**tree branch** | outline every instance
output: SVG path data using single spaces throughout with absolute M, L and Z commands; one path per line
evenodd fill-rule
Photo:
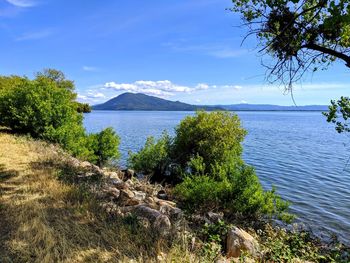
M 341 59 L 346 62 L 346 66 L 350 68 L 350 56 L 332 49 L 317 45 L 318 44 L 311 43 L 309 43 L 304 45 L 300 48 L 305 48 L 321 52 L 338 58 Z

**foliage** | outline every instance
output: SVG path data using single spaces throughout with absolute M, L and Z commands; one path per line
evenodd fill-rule
M 229 227 L 223 220 L 219 220 L 218 222 L 211 224 L 205 223 L 199 234 L 200 237 L 204 243 L 202 250 L 203 255 L 208 258 L 212 259 L 213 262 L 217 260 L 218 256 L 220 256 L 224 247 L 225 247 L 225 240 Z
M 340 59 L 344 61 L 347 67 L 350 67 L 350 5 L 348 0 L 245 0 L 233 0 L 233 6 L 231 10 L 242 14 L 244 20 L 250 31 L 247 35 L 256 35 L 262 47 L 260 51 L 269 54 L 278 61 L 272 66 L 266 66 L 269 72 L 270 80 L 274 81 L 278 80 L 285 84 L 287 89 L 291 89 L 291 85 L 294 81 L 298 81 L 309 68 L 315 71 L 319 69 L 319 65 L 325 68 L 336 59 Z
M 148 137 L 144 147 L 137 153 L 129 152 L 128 166 L 136 170 L 137 171 L 147 175 L 151 174 L 154 176 L 165 173 L 166 166 L 169 162 L 169 154 L 172 141 L 171 137 L 164 131 L 162 137 L 156 141 L 154 137 Z
M 109 127 L 96 134 L 91 134 L 89 137 L 89 142 L 91 143 L 90 147 L 93 151 L 93 155 L 95 156 L 97 164 L 100 166 L 106 165 L 109 160 L 114 159 L 114 160 L 119 159 L 120 155 L 119 150 L 120 139 L 116 134 L 113 128 Z
M 270 191 L 264 191 L 253 169 L 249 166 L 243 165 L 240 169 L 228 174 L 220 179 L 216 179 L 212 176 L 206 175 L 202 176 L 190 175 L 186 176 L 183 182 L 176 186 L 174 193 L 182 203 L 185 209 L 192 211 L 205 210 L 203 211 L 214 210 L 225 210 L 227 215 L 242 215 L 249 218 L 256 219 L 264 215 L 272 216 L 276 216 L 285 221 L 289 222 L 294 218 L 287 213 L 288 203 L 284 201 L 276 194 L 274 189 Z
M 240 122 L 238 116 L 229 112 L 219 111 L 210 113 L 210 114 L 203 111 L 198 111 L 195 116 L 189 116 L 182 120 L 178 127 L 176 129 L 176 135 L 174 139 L 174 158 L 184 169 L 194 156 L 199 156 L 202 158 L 205 165 L 205 172 L 210 172 L 215 165 L 224 163 L 229 156 L 231 161 L 241 162 L 240 157 L 242 151 L 241 142 L 243 141 L 246 131 L 240 126 Z
M 74 155 L 80 158 L 101 163 L 105 162 L 109 158 L 113 158 L 118 155 L 118 151 L 112 152 L 112 149 L 116 150 L 120 140 L 110 134 L 110 130 L 102 132 L 91 137 L 87 136 L 82 122 L 83 118 L 82 114 L 78 112 L 76 98 L 74 91 L 74 83 L 66 79 L 63 73 L 59 71 L 51 69 L 47 69 L 42 72 L 37 73 L 35 79 L 31 80 L 26 77 L 13 76 L 0 78 L 0 124 L 10 128 L 15 132 L 27 134 L 35 138 L 39 138 L 50 142 L 57 143 Z M 105 142 L 101 143 L 106 139 L 112 139 L 111 144 L 107 147 Z
M 279 216 L 286 220 L 291 219 L 287 213 L 288 203 L 283 201 L 274 191 L 264 191 L 253 169 L 245 164 L 241 158 L 242 148 L 241 144 L 246 132 L 241 126 L 238 116 L 228 112 L 209 112 L 199 111 L 193 116 L 186 117 L 176 128 L 174 138 L 170 138 L 166 133 L 157 141 L 152 137 L 148 138 L 144 147 L 138 153 L 129 155 L 129 166 L 139 172 L 152 175 L 158 181 L 165 181 L 177 184 L 174 190 L 174 194 L 181 202 L 184 208 L 191 211 L 198 210 L 224 210 L 231 215 L 242 214 L 248 217 L 258 217 L 262 215 Z
M 297 258 L 299 260 L 317 262 L 349 262 L 349 249 L 339 244 L 328 244 L 327 246 L 321 242 L 316 238 L 312 237 L 309 232 L 297 230 L 289 231 L 279 228 L 272 228 L 271 226 L 267 225 L 265 230 L 261 232 L 261 239 L 260 243 L 264 246 L 264 251 L 265 251 L 263 260 L 267 262 L 297 262 Z
M 348 120 L 350 117 L 350 98 L 348 97 L 341 97 L 338 101 L 333 100 L 331 101 L 331 105 L 329 107 L 329 112 L 323 114 L 327 117 L 327 121 L 335 124 L 336 126 L 335 130 L 336 129 L 338 133 L 346 132 L 350 132 L 350 128 L 349 125 Z
M 92 109 L 90 105 L 86 103 L 82 103 L 76 102 L 76 105 L 78 113 L 90 113 Z

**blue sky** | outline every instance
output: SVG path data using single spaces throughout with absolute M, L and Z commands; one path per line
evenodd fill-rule
M 283 89 L 267 83 L 264 77 L 265 69 L 260 65 L 261 58 L 256 51 L 254 38 L 250 39 L 241 46 L 241 41 L 247 29 L 239 27 L 241 21 L 238 15 L 225 10 L 231 6 L 231 0 L 179 0 L 175 1 L 155 0 L 111 0 L 107 1 L 89 0 L 0 0 L 0 44 L 1 50 L 0 74 L 5 75 L 14 74 L 32 76 L 36 72 L 46 68 L 55 68 L 63 71 L 69 79 L 74 80 L 80 100 L 94 104 L 105 101 L 126 91 L 141 92 L 169 99 L 198 104 L 266 103 L 284 105 L 292 105 L 291 95 L 285 95 Z M 328 70 L 309 75 L 304 79 L 303 84 L 295 87 L 295 97 L 297 105 L 316 104 L 328 104 L 330 100 L 349 94 L 350 70 L 338 61 Z

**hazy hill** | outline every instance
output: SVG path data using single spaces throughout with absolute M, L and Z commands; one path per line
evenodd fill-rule
M 328 110 L 328 106 L 324 105 L 318 105 L 296 106 L 284 106 L 265 104 L 235 104 L 231 105 L 219 105 L 217 106 L 226 110 L 237 111 L 326 111 Z
M 124 93 L 114 98 L 113 98 L 102 104 L 96 105 L 92 107 L 95 110 L 142 110 L 165 111 L 194 111 L 198 109 L 213 110 L 222 110 L 222 108 L 215 106 L 206 106 L 192 105 L 184 103 L 177 101 L 171 101 L 152 96 L 150 96 L 140 93 L 135 94 L 133 93 Z
M 152 96 L 147 95 L 140 93 L 124 93 L 103 103 L 98 105 L 92 106 L 92 110 L 123 110 L 168 111 L 194 111 L 200 109 L 209 110 L 220 110 L 243 111 L 327 111 L 328 107 L 324 105 L 291 106 L 284 106 L 265 104 L 243 104 L 221 105 L 210 106 L 200 105 L 192 105 L 177 101 L 171 101 Z

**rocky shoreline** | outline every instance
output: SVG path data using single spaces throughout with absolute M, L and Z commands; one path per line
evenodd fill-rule
M 140 223 L 146 228 L 150 228 L 156 233 L 161 236 L 174 235 L 180 235 L 187 232 L 190 223 L 199 222 L 209 224 L 217 223 L 219 220 L 223 220 L 223 213 L 215 213 L 210 211 L 205 214 L 195 214 L 190 216 L 192 222 L 188 221 L 189 216 L 185 216 L 185 212 L 177 206 L 176 200 L 173 199 L 166 188 L 159 184 L 152 184 L 145 180 L 139 180 L 134 171 L 130 169 L 120 170 L 113 170 L 106 168 L 101 168 L 86 161 L 82 161 L 67 155 L 64 164 L 73 169 L 78 183 L 89 182 L 90 191 L 94 193 L 99 200 L 101 206 L 105 212 L 112 216 L 122 217 L 135 216 Z M 229 260 L 238 260 L 241 255 L 249 255 L 253 257 L 259 256 L 260 251 L 258 241 L 251 235 L 242 229 L 234 226 L 227 231 L 226 240 L 226 257 L 221 258 L 218 262 L 232 262 Z M 197 242 L 201 242 L 193 236 L 191 246 L 195 247 Z

